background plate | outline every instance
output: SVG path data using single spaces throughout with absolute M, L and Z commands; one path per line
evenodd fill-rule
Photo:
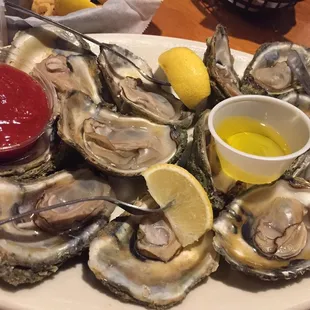
M 310 309 L 310 272 L 296 281 L 276 282 L 264 282 L 232 270 L 225 262 L 221 261 L 219 269 L 203 284 L 191 291 L 185 300 L 179 305 L 171 309 L 180 310 L 250 310 L 305 310 Z M 0 310 L 6 310 L 132 310 L 142 310 L 142 307 L 123 303 L 112 297 L 107 293 L 103 291 L 101 284 L 96 280 L 87 267 L 87 254 L 82 257 L 76 259 L 67 264 L 53 277 L 34 286 L 26 286 L 22 288 L 14 289 L 0 282 Z M 151 66 L 155 72 L 158 68 L 157 61 L 158 56 L 166 50 L 176 46 L 187 46 L 193 50 L 202 57 L 205 50 L 205 43 L 172 38 L 141 35 L 115 34 L 97 34 L 91 36 L 99 40 L 118 44 L 129 49 L 146 60 Z M 240 75 L 253 56 L 237 51 L 233 51 L 236 72 Z M 98 47 L 94 47 L 94 51 L 98 51 Z M 157 76 L 161 76 L 160 71 Z

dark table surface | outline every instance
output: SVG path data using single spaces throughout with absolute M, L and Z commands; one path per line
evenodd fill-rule
M 206 38 L 212 35 L 217 24 L 220 23 L 226 26 L 230 39 L 230 44 L 231 48 L 254 54 L 255 51 L 262 43 L 272 41 L 283 41 L 287 40 L 292 42 L 310 47 L 310 0 L 305 0 L 297 3 L 294 8 L 282 10 L 277 10 L 273 13 L 267 13 L 253 14 L 236 10 L 233 6 L 218 0 L 165 0 L 155 15 L 152 22 L 145 32 L 147 34 L 176 37 L 181 38 L 205 42 Z

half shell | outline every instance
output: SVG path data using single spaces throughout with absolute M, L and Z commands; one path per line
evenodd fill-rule
M 193 121 L 194 114 L 186 109 L 182 102 L 173 95 L 165 91 L 157 85 L 143 79 L 136 69 L 130 64 L 112 52 L 102 48 L 98 60 L 103 76 L 110 89 L 113 98 L 120 112 L 124 114 L 129 114 L 144 117 L 154 122 L 161 124 L 179 126 L 185 128 L 189 128 Z M 148 76 L 153 76 L 152 70 L 145 61 L 128 50 L 116 45 L 110 45 L 114 50 L 127 57 L 143 70 Z
M 172 251 L 167 261 L 165 254 L 168 254 L 168 249 L 164 245 L 160 245 L 160 240 L 166 240 L 165 233 L 159 228 L 157 237 L 150 238 L 154 243 L 149 243 L 148 255 L 151 247 L 154 250 L 151 252 L 161 256 L 162 260 L 147 257 L 140 254 L 141 249 L 137 249 L 137 234 L 140 224 L 140 229 L 145 228 L 146 222 L 141 225 L 143 218 L 124 214 L 111 222 L 90 245 L 89 260 L 88 264 L 90 268 L 95 275 L 102 283 L 106 287 L 119 298 L 127 302 L 131 302 L 138 303 L 150 308 L 160 309 L 169 308 L 176 304 L 181 302 L 186 296 L 188 292 L 218 268 L 218 257 L 212 246 L 212 242 L 213 232 L 211 231 L 204 235 L 199 241 L 192 245 L 182 249 L 175 255 L 175 244 L 172 238 L 168 245 Z M 153 248 L 157 248 L 157 253 Z
M 28 73 L 31 72 L 36 64 L 41 62 L 51 55 L 65 55 L 63 56 L 85 54 L 91 53 L 90 48 L 87 42 L 73 34 L 51 25 L 44 25 L 37 27 L 28 29 L 24 31 L 20 31 L 16 33 L 9 49 L 9 55 L 7 59 L 7 63 Z
M 95 54 L 91 52 L 90 48 L 87 42 L 80 38 L 70 33 L 50 25 L 46 25 L 28 29 L 24 31 L 20 31 L 15 35 L 10 47 L 1 51 L 1 56 L 6 63 L 34 76 L 38 74 L 43 76 L 53 83 L 60 97 L 73 90 L 77 90 L 82 91 L 91 97 L 94 103 L 98 104 L 103 101 L 102 96 L 103 89 L 102 88 L 100 71 L 97 65 L 97 58 Z M 60 107 L 56 106 L 54 109 L 57 116 L 60 112 Z
M 112 112 L 104 108 L 96 107 L 88 96 L 80 92 L 75 92 L 66 100 L 58 125 L 58 131 L 61 138 L 81 153 L 87 161 L 100 170 L 116 175 L 131 176 L 138 175 L 150 166 L 156 163 L 173 163 L 177 162 L 186 146 L 187 142 L 187 132 L 167 125 L 161 125 L 153 123 L 143 118 L 123 116 Z
M 280 180 L 268 185 L 253 187 L 245 193 L 239 196 L 227 206 L 227 210 L 221 212 L 220 216 L 214 222 L 215 237 L 213 243 L 217 251 L 231 264 L 237 269 L 248 274 L 254 275 L 263 280 L 274 280 L 295 278 L 310 269 L 310 234 L 309 217 L 310 195 L 310 183 L 300 178 L 286 180 Z
M 59 97 L 62 96 L 66 96 L 73 91 L 76 90 L 80 91 L 91 97 L 91 98 L 96 105 L 103 101 L 102 96 L 102 88 L 99 69 L 97 65 L 97 57 L 92 54 L 84 54 L 64 56 L 55 54 L 57 55 L 51 55 L 38 64 L 37 64 L 36 68 L 52 82 L 56 89 Z
M 211 84 L 213 94 L 213 99 L 215 99 L 215 103 L 230 97 L 234 96 L 241 95 L 240 88 L 240 81 L 238 76 L 234 69 L 234 60 L 230 50 L 229 44 L 229 40 L 225 28 L 221 25 L 217 25 L 215 32 L 211 39 L 207 39 L 207 49 L 204 56 L 204 62 L 208 70 L 210 76 Z
M 256 52 L 252 60 L 247 67 L 242 78 L 242 85 L 241 89 L 243 94 L 258 94 L 276 96 L 290 92 L 301 88 L 301 86 L 292 73 L 290 68 L 287 63 L 288 56 L 291 50 L 296 50 L 304 59 L 306 63 L 309 63 L 310 58 L 310 54 L 304 47 L 288 42 L 275 42 L 271 43 L 266 43 L 260 46 Z
M 108 222 L 114 206 L 108 203 L 85 202 L 74 207 L 70 206 L 41 213 L 39 217 L 27 218 L 17 223 L 13 222 L 1 225 L 0 236 L 0 278 L 9 283 L 16 286 L 25 283 L 32 283 L 40 281 L 56 272 L 62 264 L 70 258 L 79 254 L 97 234 L 100 229 Z M 58 203 L 63 201 L 92 196 L 107 195 L 113 195 L 111 188 L 105 180 L 95 175 L 89 170 L 84 169 L 73 172 L 63 171 L 45 178 L 29 183 L 17 183 L 4 179 L 0 179 L 1 219 L 30 210 Z

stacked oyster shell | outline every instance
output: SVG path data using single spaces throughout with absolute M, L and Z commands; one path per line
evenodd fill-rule
M 308 208 L 310 201 L 309 153 L 305 153 L 296 160 L 281 179 L 271 184 L 260 186 L 246 184 L 228 177 L 221 168 L 207 123 L 210 110 L 203 111 L 196 122 L 197 111 L 190 111 L 172 94 L 141 77 L 124 59 L 117 56 L 113 50 L 124 55 L 151 76 L 153 71 L 144 60 L 120 46 L 110 45 L 109 49 L 101 49 L 97 57 L 86 42 L 68 33 L 49 26 L 44 26 L 17 33 L 11 46 L 0 50 L 6 62 L 29 73 L 35 78 L 38 69 L 54 85 L 57 101 L 51 126 L 32 149 L 22 158 L 13 162 L 0 164 L 0 220 L 27 211 L 75 199 L 93 196 L 111 196 L 149 208 L 160 208 L 148 193 L 141 173 L 149 167 L 158 163 L 182 164 L 197 178 L 208 194 L 214 210 L 220 212 L 214 223 L 214 228 L 190 246 L 182 247 L 164 214 L 145 217 L 124 213 L 110 221 L 115 206 L 105 202 L 85 202 L 72 206 L 48 211 L 0 227 L 0 278 L 13 285 L 38 282 L 56 272 L 64 262 L 85 250 L 89 251 L 88 268 L 104 286 L 120 299 L 153 308 L 168 308 L 182 301 L 190 290 L 218 269 L 219 253 L 235 268 L 263 279 L 273 280 L 294 278 L 310 269 Z M 288 53 L 291 49 L 298 50 L 308 65 L 309 51 L 302 47 L 287 43 L 266 44 L 257 51 L 241 79 L 236 73 L 225 28 L 219 25 L 213 37 L 208 40 L 204 61 L 210 73 L 212 92 L 207 105 L 210 109 L 225 98 L 245 93 L 262 94 L 282 98 L 308 113 L 309 98 L 287 64 Z M 188 130 L 194 128 L 193 141 L 188 145 Z M 24 62 L 33 63 L 33 67 L 24 67 Z

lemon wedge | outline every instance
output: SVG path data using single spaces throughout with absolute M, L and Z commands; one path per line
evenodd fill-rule
M 56 0 L 55 3 L 55 15 L 62 16 L 63 16 L 76 11 L 88 8 L 96 8 L 97 6 L 89 0 Z
M 184 247 L 193 243 L 199 239 L 203 235 L 212 228 L 213 222 L 213 212 L 211 204 L 205 191 L 201 185 L 195 177 L 182 167 L 170 164 L 157 164 L 152 166 L 141 174 L 145 179 L 149 191 L 154 200 L 162 207 L 173 201 L 172 206 L 164 211 L 167 218 L 180 243 Z
M 208 71 L 202 60 L 198 55 L 188 48 L 182 47 L 175 47 L 161 54 L 158 59 L 159 64 L 165 73 L 174 90 L 181 100 L 189 109 L 193 109 L 201 102 L 209 96 L 211 92 L 210 81 Z

